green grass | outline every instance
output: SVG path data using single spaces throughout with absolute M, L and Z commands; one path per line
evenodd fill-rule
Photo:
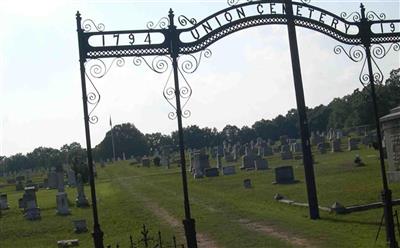
M 374 210 L 344 215 L 338 215 L 321 211 L 321 219 L 315 221 L 308 219 L 308 208 L 291 206 L 277 202 L 273 198 L 274 194 L 279 193 L 291 199 L 302 202 L 307 202 L 304 178 L 304 171 L 300 161 L 282 161 L 276 156 L 267 158 L 271 167 L 290 164 L 294 166 L 296 178 L 301 182 L 290 185 L 273 185 L 274 177 L 273 170 L 245 172 L 237 170 L 236 175 L 195 180 L 189 176 L 189 193 L 192 214 L 196 221 L 197 232 L 208 235 L 219 247 L 294 247 L 296 246 L 275 235 L 269 235 L 249 229 L 242 221 L 261 224 L 269 227 L 278 233 L 307 240 L 307 244 L 318 247 L 385 247 L 383 227 L 378 243 L 374 246 L 374 241 L 383 209 Z M 177 227 L 170 224 L 150 207 L 149 203 L 165 210 L 180 223 L 183 218 L 183 201 L 180 171 L 175 165 L 170 169 L 150 167 L 144 168 L 129 165 L 128 162 L 119 162 L 104 168 L 98 168 L 98 177 L 96 183 L 101 227 L 105 234 L 105 243 L 110 244 L 120 243 L 123 247 L 127 247 L 129 234 L 138 233 L 142 223 L 145 223 L 154 231 L 161 230 L 165 236 L 177 235 L 183 242 L 181 226 Z M 323 206 L 330 206 L 335 200 L 345 205 L 369 203 L 380 201 L 381 179 L 377 152 L 371 149 L 362 149 L 357 151 L 321 155 L 314 153 L 316 163 L 315 170 L 319 202 Z M 42 212 L 42 220 L 32 222 L 24 220 L 20 211 L 17 207 L 17 201 L 23 193 L 14 191 L 14 187 L 9 186 L 0 190 L 8 194 L 11 209 L 3 212 L 3 216 L 0 220 L 0 247 L 55 247 L 56 240 L 78 238 L 82 247 L 92 247 L 90 233 L 82 234 L 73 234 L 71 220 L 83 217 L 87 219 L 91 228 L 91 209 L 80 209 L 72 206 L 76 194 L 75 189 L 67 189 L 71 205 L 72 216 L 55 216 L 55 190 L 40 190 L 37 196 Z M 363 167 L 354 167 L 351 162 L 358 153 L 367 165 Z M 254 187 L 250 189 L 244 189 L 242 183 L 244 178 L 250 178 Z M 393 198 L 399 198 L 400 185 L 392 184 Z M 89 197 L 89 187 L 85 192 Z

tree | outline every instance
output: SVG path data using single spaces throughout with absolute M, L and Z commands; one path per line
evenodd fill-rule
M 118 125 L 114 126 L 112 130 L 114 138 L 115 152 L 117 157 L 122 157 L 124 152 L 126 157 L 132 156 L 141 156 L 145 155 L 149 153 L 149 146 L 146 139 L 145 135 L 138 130 L 133 124 L 129 123 L 125 123 Z M 95 148 L 95 158 L 99 159 L 113 158 L 111 131 L 108 131 L 104 139 Z
M 86 151 L 81 146 L 78 142 L 72 142 L 70 145 L 66 144 L 64 145 L 60 148 L 61 156 L 67 164 L 72 164 L 75 158 L 78 158 L 83 161 L 86 161 Z

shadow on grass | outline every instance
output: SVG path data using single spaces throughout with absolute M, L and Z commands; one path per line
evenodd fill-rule
M 330 222 L 341 223 L 358 224 L 363 225 L 376 226 L 377 228 L 380 224 L 379 222 L 373 221 L 361 221 L 355 220 L 339 219 L 331 217 L 325 217 L 321 218 L 322 221 L 326 221 Z

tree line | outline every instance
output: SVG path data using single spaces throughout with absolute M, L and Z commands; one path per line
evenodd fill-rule
M 202 128 L 196 125 L 188 126 L 183 129 L 186 148 L 199 148 L 208 146 L 213 147 L 221 144 L 225 140 L 232 143 L 246 143 L 259 137 L 265 140 L 269 139 L 276 140 L 282 135 L 287 135 L 292 138 L 299 138 L 298 114 L 296 109 L 291 109 L 284 115 L 280 115 L 270 120 L 263 119 L 255 122 L 252 126 L 239 127 L 228 124 L 220 132 L 215 128 L 206 127 Z M 340 98 L 335 98 L 327 105 L 321 105 L 307 109 L 307 113 L 310 130 L 323 132 L 331 128 L 345 129 L 357 126 L 366 125 L 374 126 L 374 120 L 370 92 L 370 86 L 360 89 L 356 89 L 352 93 Z M 178 134 L 176 130 L 169 135 L 158 132 L 149 134 L 143 134 L 132 123 L 124 123 L 113 127 L 112 131 L 107 132 L 104 139 L 92 150 L 95 161 L 113 159 L 112 140 L 113 135 L 116 157 L 122 158 L 124 154 L 126 158 L 147 155 L 164 146 L 177 150 L 178 146 Z M 63 145 L 60 149 L 40 147 L 25 155 L 20 153 L 8 157 L 0 157 L 0 171 L 18 171 L 30 168 L 47 168 L 59 166 L 64 163 L 72 164 L 78 160 L 86 162 L 86 151 L 78 142 Z M 391 71 L 389 77 L 385 82 L 376 85 L 376 94 L 379 107 L 379 117 L 388 114 L 390 110 L 400 104 L 400 68 Z

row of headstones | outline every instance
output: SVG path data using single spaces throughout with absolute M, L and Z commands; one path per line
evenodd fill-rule
M 271 183 L 276 184 L 291 184 L 299 182 L 299 181 L 295 179 L 294 174 L 293 167 L 291 166 L 282 166 L 274 168 L 275 177 L 275 181 Z M 243 184 L 245 188 L 250 188 L 252 187 L 251 180 L 252 179 L 244 179 Z
M 196 151 L 189 154 L 190 168 L 190 172 L 193 174 L 194 178 L 202 178 L 203 176 L 210 177 L 218 176 L 220 171 L 221 171 L 223 175 L 231 175 L 236 173 L 235 166 L 231 165 L 223 166 L 220 160 L 221 159 L 217 159 L 217 163 L 216 167 L 210 168 L 209 155 L 204 153 L 204 149 L 200 151 Z M 264 170 L 268 169 L 268 161 L 258 156 L 246 155 L 242 157 L 242 165 L 241 169 L 246 169 L 248 170 L 253 169 L 260 170 Z
M 23 209 L 23 213 L 25 218 L 29 220 L 35 220 L 41 218 L 40 211 L 37 200 L 36 193 L 39 189 L 39 187 L 32 186 L 24 187 L 24 192 L 23 197 L 19 199 L 18 203 L 19 207 Z M 56 194 L 56 202 L 57 208 L 56 213 L 59 215 L 68 215 L 71 213 L 69 209 L 68 198 L 67 194 L 64 190 L 64 181 L 62 177 L 64 172 L 58 172 L 58 179 L 57 187 L 58 191 Z M 77 190 L 76 207 L 88 207 L 89 203 L 84 192 L 84 187 L 81 175 L 78 174 L 76 182 Z

